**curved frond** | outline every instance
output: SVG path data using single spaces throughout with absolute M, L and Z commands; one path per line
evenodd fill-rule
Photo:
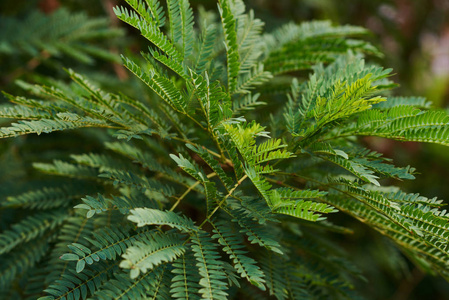
M 156 298 L 160 291 L 167 283 L 164 276 L 167 271 L 164 265 L 161 265 L 153 270 L 152 272 L 148 272 L 137 278 L 131 279 L 127 273 L 115 273 L 113 278 L 110 279 L 100 288 L 93 295 L 95 299 L 107 300 L 118 299 L 124 299 L 129 300 L 150 297 Z
M 143 208 L 137 208 L 130 211 L 131 214 L 128 217 L 129 220 L 137 224 L 138 227 L 149 225 L 166 225 L 184 232 L 188 233 L 197 231 L 197 227 L 194 225 L 193 221 L 185 216 L 182 216 L 170 211 L 163 211 L 155 209 Z
M 257 265 L 255 260 L 245 255 L 247 251 L 241 249 L 246 248 L 243 244 L 243 240 L 240 234 L 232 231 L 232 229 L 224 222 L 211 223 L 214 228 L 214 235 L 211 237 L 219 240 L 217 241 L 224 247 L 223 250 L 229 255 L 234 267 L 241 277 L 247 279 L 252 284 L 265 291 L 264 281 L 265 282 L 263 273 Z
M 227 73 L 228 89 L 228 93 L 232 94 L 235 90 L 237 85 L 237 77 L 239 73 L 240 66 L 238 48 L 236 26 L 236 20 L 231 10 L 229 0 L 222 0 L 219 2 L 220 12 L 225 40 L 226 45 L 227 61 Z
M 173 298 L 186 300 L 187 299 L 197 300 L 201 299 L 200 296 L 199 289 L 202 287 L 198 284 L 201 278 L 196 269 L 191 267 L 195 265 L 195 258 L 189 248 L 187 251 L 172 263 L 173 268 L 171 272 L 173 273 L 171 288 L 170 292 Z
M 109 266 L 105 265 L 94 268 L 91 270 L 86 270 L 82 273 L 78 274 L 73 271 L 62 275 L 56 282 L 44 290 L 49 296 L 40 297 L 39 300 L 81 299 L 86 300 L 89 295 L 94 295 L 95 292 L 102 287 L 107 278 L 112 275 L 114 271 L 117 271 L 117 266 L 114 264 Z
M 46 211 L 37 213 L 27 217 L 16 223 L 11 225 L 11 228 L 3 231 L 0 235 L 0 254 L 8 253 L 9 252 L 19 245 L 42 236 L 46 232 L 53 229 L 64 221 L 68 216 L 60 210 L 54 211 Z
M 174 260 L 185 252 L 185 247 L 180 235 L 176 233 L 153 233 L 138 240 L 130 247 L 126 249 L 126 253 L 121 256 L 125 259 L 120 263 L 120 267 L 126 269 L 130 269 L 130 275 L 132 279 L 138 278 L 139 274 L 144 274 L 152 270 L 163 263 L 170 262 Z
M 200 232 L 192 236 L 192 243 L 191 248 L 197 261 L 196 266 L 198 267 L 198 271 L 201 276 L 199 283 L 201 287 L 199 291 L 203 298 L 210 299 L 226 299 L 228 295 L 227 291 L 228 287 L 224 273 L 222 260 L 218 260 L 220 256 L 216 250 L 217 246 L 212 240 L 206 232 Z

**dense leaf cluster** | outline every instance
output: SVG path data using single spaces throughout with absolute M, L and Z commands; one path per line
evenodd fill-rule
M 376 136 L 399 140 L 449 144 L 449 117 L 446 112 L 434 110 L 421 98 L 391 97 L 388 91 L 395 86 L 388 78 L 391 70 L 364 61 L 364 54 L 380 54 L 372 45 L 355 37 L 366 34 L 364 29 L 351 26 L 335 26 L 323 21 L 285 25 L 271 33 L 263 33 L 263 22 L 247 11 L 242 0 L 219 0 L 218 13 L 199 11 L 196 19 L 188 0 L 168 0 L 164 6 L 156 0 L 127 0 L 129 7 L 116 7 L 114 11 L 119 19 L 136 28 L 150 44 L 141 57 L 123 56 L 124 66 L 147 86 L 148 101 L 127 96 L 118 91 L 106 92 L 72 69 L 67 72 L 76 85 L 67 86 L 23 85 L 37 99 L 6 95 L 14 103 L 0 106 L 0 117 L 15 120 L 0 129 L 0 138 L 91 127 L 107 129 L 110 135 L 102 153 L 73 154 L 70 161 L 55 160 L 51 163 L 35 163 L 34 167 L 43 172 L 67 178 L 65 185 L 41 188 L 2 200 L 1 205 L 5 209 L 28 210 L 27 215 L 0 233 L 0 287 L 5 296 L 12 295 L 16 286 L 24 286 L 23 295 L 33 297 L 38 289 L 46 294 L 40 300 L 66 299 L 223 299 L 244 297 L 262 299 L 271 295 L 279 299 L 326 299 L 355 298 L 354 279 L 361 275 L 348 260 L 336 254 L 319 233 L 326 231 L 346 233 L 351 230 L 326 221 L 328 214 L 340 212 L 350 215 L 390 238 L 410 259 L 423 268 L 449 279 L 449 214 L 441 209 L 442 201 L 404 192 L 395 187 L 380 185 L 387 178 L 406 180 L 414 179 L 413 167 L 398 167 L 380 154 L 364 147 L 357 136 Z

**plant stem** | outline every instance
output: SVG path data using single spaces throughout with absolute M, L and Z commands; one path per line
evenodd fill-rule
M 221 206 L 226 200 L 229 196 L 233 195 L 232 194 L 237 188 L 248 176 L 245 174 L 235 185 L 229 192 L 222 200 L 218 205 L 206 218 L 199 226 L 198 228 L 201 228 L 206 222 L 210 220 L 210 219 Z
M 201 183 L 200 181 L 196 181 L 195 183 L 188 187 L 188 188 L 177 200 L 170 209 L 169 211 L 173 211 L 179 204 L 183 198 L 185 198 L 189 192 L 199 184 Z M 207 178 L 211 178 L 217 175 L 215 172 L 207 175 Z
M 204 147 L 205 146 L 200 146 L 197 144 L 188 140 L 176 137 L 173 137 L 173 139 L 186 143 L 190 144 L 196 147 L 199 147 L 204 149 L 212 155 L 218 158 L 223 158 L 220 154 L 209 149 Z M 224 158 L 224 162 L 229 165 L 232 166 L 234 166 L 233 165 L 232 161 L 226 158 Z

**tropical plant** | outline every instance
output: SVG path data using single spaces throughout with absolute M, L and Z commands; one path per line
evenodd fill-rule
M 75 85 L 57 86 L 22 84 L 36 99 L 5 94 L 15 105 L 0 106 L 0 117 L 18 120 L 0 129 L 0 138 L 84 128 L 101 128 L 110 134 L 103 152 L 71 155 L 71 161 L 56 160 L 33 165 L 44 173 L 63 177 L 58 184 L 7 197 L 1 204 L 3 212 L 22 217 L 0 234 L 0 282 L 2 299 L 32 298 L 44 291 L 43 299 L 240 299 L 244 297 L 258 299 L 274 296 L 278 299 L 354 299 L 359 295 L 354 282 L 364 276 L 327 238 L 330 232 L 346 234 L 352 230 L 327 220 L 328 214 L 345 213 L 359 220 L 392 240 L 407 257 L 426 271 L 449 279 L 448 217 L 442 201 L 404 192 L 393 186 L 381 186 L 385 179 L 414 180 L 415 168 L 394 166 L 390 160 L 364 146 L 360 136 L 375 136 L 397 140 L 449 144 L 448 116 L 446 112 L 432 109 L 424 98 L 393 97 L 389 91 L 396 85 L 388 79 L 392 71 L 364 61 L 364 55 L 380 55 L 376 48 L 357 37 L 367 34 L 365 29 L 352 26 L 336 26 L 324 21 L 285 25 L 271 33 L 263 33 L 263 23 L 238 0 L 219 0 L 218 14 L 199 10 L 196 21 L 188 0 L 167 0 L 165 7 L 155 0 L 127 0 L 129 7 L 115 7 L 117 18 L 136 28 L 149 43 L 148 51 L 142 52 L 142 59 L 129 55 L 123 57 L 124 66 L 146 85 L 149 97 L 130 97 L 118 91 L 106 92 L 72 69 L 67 71 Z
M 111 52 L 106 46 L 113 46 L 113 38 L 123 36 L 123 30 L 116 28 L 111 28 L 109 19 L 102 17 L 93 18 L 82 12 L 72 13 L 63 7 L 48 15 L 36 10 L 19 17 L 1 14 L 0 23 L 0 59 L 2 59 L 2 84 L 7 84 L 42 65 L 47 68 L 59 71 L 63 66 L 68 67 L 70 59 L 86 65 L 92 65 L 98 62 L 98 58 L 112 62 L 120 62 L 119 56 Z

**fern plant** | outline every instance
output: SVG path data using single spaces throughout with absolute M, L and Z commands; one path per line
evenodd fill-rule
M 124 30 L 112 27 L 109 18 L 92 16 L 92 10 L 89 10 L 89 17 L 85 12 L 73 11 L 63 7 L 47 14 L 42 13 L 35 3 L 29 3 L 22 7 L 5 0 L 2 4 L 0 16 L 0 57 L 2 73 L 0 77 L 0 89 L 13 94 L 23 94 L 20 88 L 21 84 L 27 81 L 37 82 L 47 85 L 54 85 L 64 90 L 68 76 L 61 66 L 76 68 L 80 72 L 86 72 L 86 66 L 90 78 L 116 86 L 120 85 L 122 89 L 130 84 L 121 84 L 114 76 L 111 70 L 127 72 L 116 63 L 120 61 L 119 55 L 109 51 L 120 46 L 118 37 L 123 36 Z M 0 177 L 0 193 L 7 195 L 39 186 L 45 185 L 49 187 L 58 184 L 50 181 L 50 186 L 31 167 L 31 163 L 49 156 L 61 158 L 73 153 L 73 147 L 82 152 L 84 147 L 77 147 L 73 141 L 82 139 L 86 149 L 93 149 L 102 143 L 95 142 L 107 133 L 93 135 L 88 131 L 83 131 L 60 135 L 50 135 L 43 139 L 36 136 L 28 136 L 15 139 L 3 140 L 0 147 L 0 162 L 3 171 Z M 6 216 L 0 223 L 1 230 L 8 227 L 9 220 Z M 7 125 L 10 121 L 6 119 L 0 119 L 1 126 Z M 6 103 L 6 97 L 0 96 L 0 104 Z M 95 72 L 91 69 L 95 65 Z M 13 84 L 15 80 L 17 85 Z
M 354 299 L 361 295 L 354 287 L 363 275 L 344 255 L 326 240 L 327 232 L 347 234 L 352 230 L 326 219 L 337 213 L 346 213 L 391 239 L 408 258 L 427 272 L 449 279 L 448 216 L 441 200 L 404 192 L 394 186 L 380 185 L 391 180 L 414 180 L 415 168 L 394 166 L 387 158 L 363 146 L 358 137 L 375 136 L 399 140 L 449 145 L 448 114 L 431 108 L 423 98 L 392 97 L 389 91 L 396 85 L 388 79 L 392 71 L 364 61 L 364 55 L 381 55 L 374 46 L 358 38 L 368 32 L 361 27 L 338 26 L 322 21 L 286 25 L 270 33 L 263 33 L 263 23 L 239 0 L 219 0 L 217 13 L 200 10 L 196 18 L 188 0 L 168 0 L 164 5 L 155 0 L 127 0 L 129 7 L 118 6 L 114 10 L 118 18 L 138 30 L 149 43 L 141 57 L 123 56 L 124 66 L 145 84 L 150 97 L 130 97 L 118 91 L 106 92 L 72 69 L 67 71 L 75 84 L 67 87 L 22 84 L 36 99 L 5 94 L 15 105 L 0 106 L 0 117 L 16 120 L 0 129 L 1 138 L 93 127 L 106 130 L 110 135 L 101 153 L 72 154 L 70 161 L 35 162 L 34 167 L 42 172 L 62 178 L 57 186 L 40 188 L 1 199 L 2 211 L 22 216 L 0 234 L 0 284 L 3 298 L 76 299 L 263 299 L 272 296 L 278 299 Z
M 21 17 L 7 15 L 2 13 L 0 20 L 0 57 L 2 61 L 2 84 L 7 84 L 40 66 L 47 75 L 49 70 L 60 70 L 74 61 L 88 65 L 97 64 L 99 59 L 111 62 L 120 62 L 120 57 L 106 48 L 115 44 L 112 39 L 123 36 L 123 31 L 118 28 L 111 28 L 109 19 L 102 17 L 89 17 L 84 13 L 71 12 L 64 7 L 48 15 L 36 10 L 29 13 L 21 12 Z

